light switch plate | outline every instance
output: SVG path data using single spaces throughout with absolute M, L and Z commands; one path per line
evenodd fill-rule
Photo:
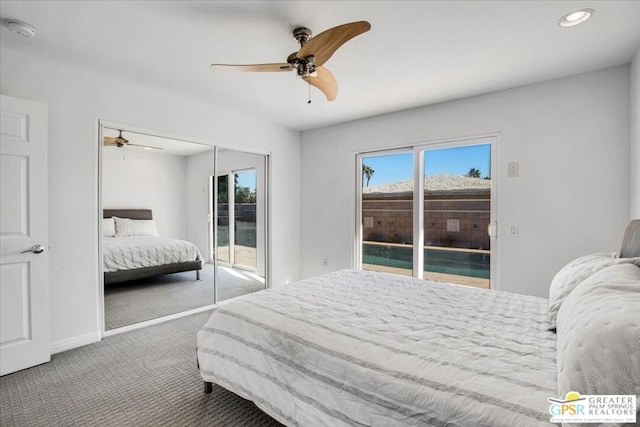
M 519 175 L 519 162 L 509 162 L 508 165 L 508 176 L 511 177 L 518 177 Z

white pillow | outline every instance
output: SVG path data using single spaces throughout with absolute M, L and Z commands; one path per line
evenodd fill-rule
M 136 236 L 142 235 L 145 236 L 158 236 L 154 220 L 135 220 L 124 218 L 113 217 L 115 221 L 115 237 Z
M 640 267 L 630 264 L 611 266 L 599 271 L 579 284 L 567 298 L 560 308 L 557 321 L 557 362 L 559 395 L 563 396 L 570 391 L 576 391 L 582 394 L 627 395 L 637 395 L 640 400 L 640 317 L 638 313 L 640 306 Z
M 110 218 L 103 218 L 103 236 L 106 237 L 114 237 L 116 233 L 115 224 L 114 218 L 112 217 Z
M 616 252 L 610 252 L 608 253 L 597 253 L 580 257 L 564 266 L 554 277 L 551 284 L 549 292 L 549 329 L 555 329 L 557 314 L 563 302 L 575 287 L 590 276 L 603 269 L 612 265 L 626 263 L 635 263 L 640 266 L 640 258 L 616 258 Z

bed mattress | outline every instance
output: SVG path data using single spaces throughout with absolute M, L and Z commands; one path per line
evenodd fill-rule
M 244 296 L 217 308 L 197 337 L 199 367 L 203 380 L 217 383 L 247 399 L 284 424 L 291 426 L 413 426 L 417 425 L 452 426 L 526 426 L 549 425 L 548 398 L 557 395 L 555 336 L 548 328 L 546 299 L 434 282 L 386 274 L 356 270 L 345 270 Z
M 103 246 L 104 272 L 127 270 L 200 260 L 201 258 L 198 247 L 190 242 L 182 240 L 151 236 L 126 236 L 124 237 L 103 237 Z

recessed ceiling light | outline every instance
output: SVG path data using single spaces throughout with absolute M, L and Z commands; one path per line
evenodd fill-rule
M 595 12 L 593 9 L 588 8 L 584 8 L 570 13 L 562 17 L 559 21 L 559 25 L 562 27 L 569 27 L 577 25 L 582 23 L 586 21 L 592 17 Z

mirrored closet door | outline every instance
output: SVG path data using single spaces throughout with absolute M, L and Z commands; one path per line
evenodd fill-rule
M 163 137 L 104 123 L 101 127 L 101 245 L 104 294 L 104 320 L 105 332 L 163 317 L 211 306 L 218 300 L 224 300 L 266 288 L 266 228 L 267 174 L 268 156 L 248 153 Z
M 102 131 L 102 247 L 103 261 L 105 330 L 110 330 L 214 304 L 214 276 L 212 268 L 207 268 L 209 239 L 207 235 L 210 199 L 207 180 L 214 173 L 215 149 L 209 146 L 103 126 Z

